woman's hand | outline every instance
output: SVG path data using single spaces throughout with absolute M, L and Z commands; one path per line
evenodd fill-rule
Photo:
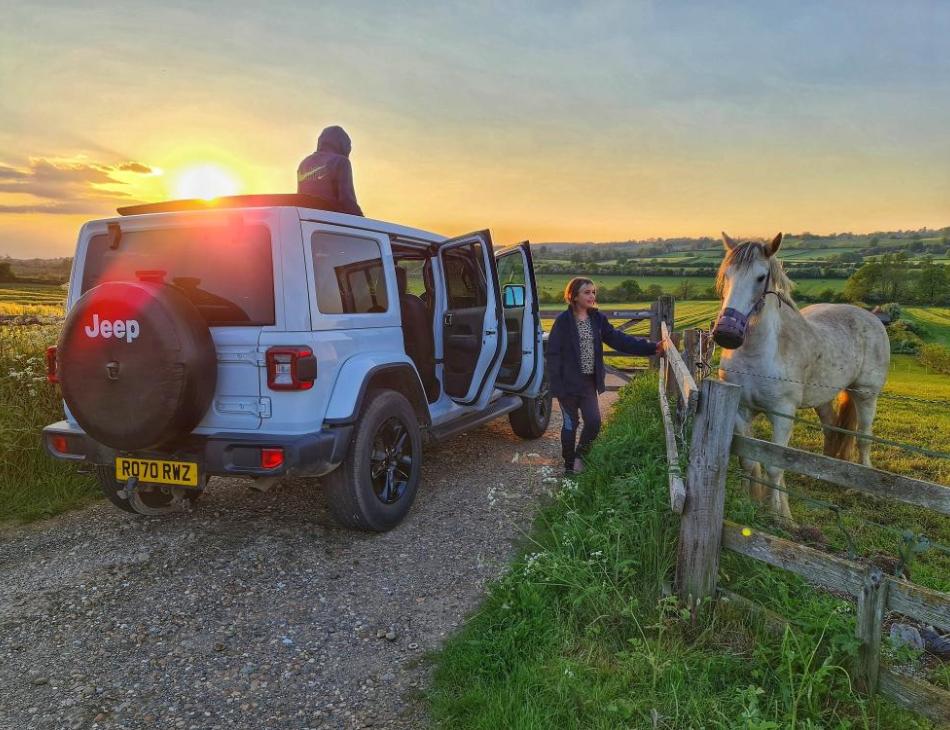
M 666 342 L 662 339 L 656 342 L 656 351 L 655 356 L 660 357 L 664 355 L 666 347 Z

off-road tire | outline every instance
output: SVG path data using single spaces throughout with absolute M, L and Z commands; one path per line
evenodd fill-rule
M 119 491 L 124 489 L 125 484 L 115 479 L 114 466 L 96 465 L 95 472 L 98 483 L 103 494 L 112 504 L 122 510 L 133 514 L 137 514 L 126 499 L 118 495 Z M 159 491 L 140 492 L 140 497 L 146 505 L 157 508 L 166 506 L 171 502 L 172 496 Z M 189 490 L 186 494 L 187 498 L 193 503 L 199 498 L 202 492 Z
M 535 398 L 522 398 L 522 406 L 508 414 L 509 422 L 515 434 L 523 439 L 530 440 L 539 438 L 546 432 L 551 418 L 552 398 L 546 379 L 542 384 L 541 393 Z
M 323 486 L 327 496 L 329 510 L 338 523 L 347 528 L 381 532 L 394 528 L 404 519 L 414 501 L 421 475 L 422 441 L 418 420 L 410 403 L 402 394 L 388 389 L 368 393 L 357 422 L 347 456 L 338 468 L 323 478 Z M 374 488 L 373 461 L 378 455 L 373 443 L 378 444 L 396 425 L 405 429 L 406 437 L 404 445 L 409 447 L 412 462 L 406 469 L 408 476 L 398 498 L 387 504 Z

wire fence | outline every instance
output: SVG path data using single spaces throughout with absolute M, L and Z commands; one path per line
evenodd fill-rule
M 756 409 L 760 412 L 777 417 L 788 419 L 825 432 L 829 431 L 853 436 L 859 440 L 872 442 L 933 458 L 950 460 L 950 452 L 927 448 L 905 442 L 884 438 L 870 434 L 829 424 L 818 423 L 794 414 L 783 413 L 768 409 Z M 935 405 L 950 406 L 950 401 L 938 399 L 926 399 L 881 392 L 863 391 L 859 389 L 847 388 L 780 377 L 766 375 L 752 371 L 719 366 L 719 370 L 729 373 L 740 374 L 773 381 L 781 381 L 838 391 L 843 390 L 873 394 L 909 402 Z M 705 363 L 710 370 L 713 368 Z
M 917 555 L 931 552 L 950 557 L 950 547 L 918 529 L 911 529 L 898 525 L 888 524 L 866 517 L 856 509 L 819 498 L 801 489 L 794 489 L 758 478 L 740 469 L 739 475 L 750 482 L 785 493 L 810 506 L 824 511 L 833 516 L 833 523 L 845 543 L 848 555 L 853 559 L 859 557 L 858 540 L 855 532 L 869 527 L 897 538 L 894 573 L 900 575 Z M 950 460 L 948 452 L 822 423 L 793 414 L 763 409 L 758 411 L 770 416 L 788 419 L 824 433 L 833 432 L 849 435 L 861 440 L 937 459 Z M 804 386 L 825 388 L 838 392 L 843 390 L 860 395 L 874 396 L 915 405 L 920 404 L 943 407 L 950 407 L 950 400 L 919 397 L 858 388 L 846 388 L 769 375 L 720 365 L 718 369 L 724 372 L 749 376 L 766 380 L 789 382 Z M 699 353 L 696 365 L 702 375 L 711 376 L 717 368 L 709 362 L 713 352 L 709 351 Z M 687 433 L 690 419 L 684 418 L 676 435 L 683 447 L 680 453 L 688 458 Z
M 853 510 L 838 504 L 817 498 L 802 491 L 791 489 L 787 486 L 779 486 L 772 482 L 757 478 L 747 472 L 740 470 L 740 476 L 752 482 L 787 494 L 817 507 L 829 510 L 836 517 L 836 524 L 842 532 L 848 545 L 849 556 L 857 558 L 857 551 L 853 535 L 849 532 L 847 527 L 842 521 L 842 516 L 846 515 L 851 519 L 862 524 L 875 527 L 897 536 L 917 554 L 929 549 L 933 549 L 946 555 L 950 555 L 950 546 L 941 543 L 923 533 L 919 533 L 907 528 L 884 524 L 864 517 Z
M 721 365 L 715 366 L 708 363 L 703 364 L 710 371 L 717 368 L 725 372 L 747 375 L 758 378 L 776 381 L 788 382 L 807 386 L 837 391 L 845 391 L 865 395 L 869 395 L 892 400 L 950 407 L 950 400 L 929 398 L 922 398 L 883 391 L 877 391 L 852 387 L 843 387 L 821 383 L 816 383 L 775 376 L 770 376 L 751 371 L 725 367 Z

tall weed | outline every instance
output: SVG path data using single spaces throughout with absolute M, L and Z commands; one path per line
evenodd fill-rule
M 87 501 L 97 492 L 91 477 L 78 473 L 74 465 L 58 461 L 47 455 L 42 443 L 41 434 L 43 426 L 64 418 L 59 389 L 46 382 L 45 349 L 56 341 L 59 326 L 0 326 L 0 520 L 30 520 L 54 514 Z

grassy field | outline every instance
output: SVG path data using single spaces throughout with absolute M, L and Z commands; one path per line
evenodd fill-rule
M 59 286 L 37 285 L 24 284 L 22 285 L 0 285 L 0 315 L 19 315 L 43 317 L 63 316 L 66 290 Z
M 931 546 L 914 558 L 908 571 L 916 583 L 950 593 L 950 519 L 936 513 L 851 492 L 798 475 L 787 475 L 793 514 L 799 525 L 818 528 L 826 548 L 840 554 L 851 553 L 868 558 L 878 558 L 886 565 L 905 554 L 913 543 L 904 538 L 906 533 L 929 539 Z M 880 398 L 873 430 L 876 436 L 950 454 L 950 377 L 927 372 L 911 355 L 894 355 L 884 397 Z M 874 443 L 871 455 L 873 465 L 878 468 L 950 486 L 950 459 L 933 457 Z M 791 446 L 821 453 L 822 437 L 815 414 L 802 411 L 799 415 L 807 418 L 816 425 L 796 424 Z M 756 427 L 759 437 L 767 437 L 770 431 L 767 421 L 761 417 Z M 892 399 L 888 395 L 907 396 L 936 402 L 925 403 Z M 754 519 L 768 522 L 768 515 L 758 513 Z M 743 506 L 735 517 L 750 517 Z M 839 509 L 831 510 L 825 503 L 833 503 Z M 773 531 L 781 526 L 771 525 Z
M 88 502 L 99 493 L 90 476 L 78 474 L 76 466 L 48 457 L 41 443 L 41 430 L 46 424 L 63 419 L 62 405 L 58 389 L 46 383 L 45 348 L 56 342 L 59 326 L 0 326 L 0 401 L 5 405 L 0 411 L 0 521 L 12 519 L 26 521 L 52 515 Z
M 599 288 L 614 288 L 625 280 L 634 279 L 644 291 L 651 285 L 658 285 L 667 293 L 675 293 L 685 279 L 694 291 L 701 292 L 714 284 L 714 277 L 639 276 L 641 277 L 610 274 L 588 274 L 580 273 L 576 275 L 592 278 Z M 816 294 L 826 289 L 839 292 L 844 289 L 846 279 L 804 279 L 796 283 L 796 290 L 808 294 Z M 538 274 L 537 279 L 538 288 L 550 294 L 561 293 L 572 275 L 562 274 Z
M 950 346 L 950 307 L 909 307 L 904 310 L 903 316 L 912 321 L 924 331 L 924 340 L 940 343 L 945 346 Z
M 855 654 L 853 606 L 817 592 L 793 576 L 761 566 L 743 567 L 725 560 L 732 584 L 793 620 L 790 628 L 778 638 L 727 602 L 697 617 L 668 594 L 675 559 L 678 521 L 669 509 L 662 427 L 656 402 L 656 378 L 646 375 L 624 390 L 614 414 L 590 455 L 587 471 L 576 482 L 564 482 L 542 513 L 509 572 L 490 587 L 488 597 L 459 634 L 450 639 L 438 659 L 431 699 L 433 717 L 439 727 L 486 729 L 509 728 L 739 728 L 765 730 L 792 728 L 929 728 L 933 725 L 880 699 L 866 699 L 854 693 L 847 673 Z

